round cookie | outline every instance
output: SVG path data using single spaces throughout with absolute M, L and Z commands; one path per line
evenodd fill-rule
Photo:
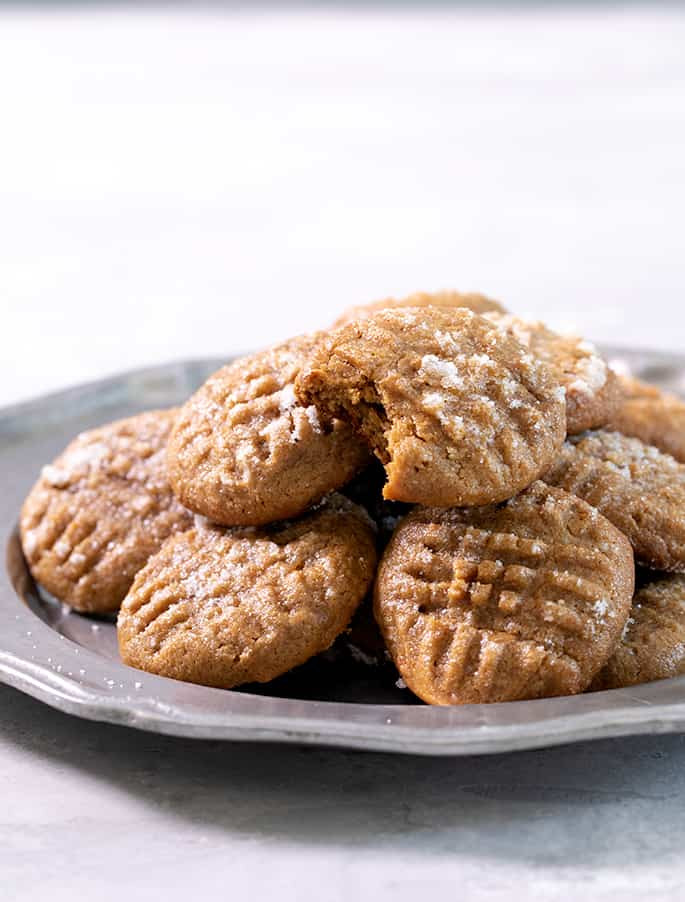
M 43 467 L 40 478 L 24 502 L 20 519 L 20 531 L 23 550 L 33 577 L 59 600 L 82 612 L 105 613 L 116 611 L 129 588 L 136 573 L 171 534 L 188 529 L 193 517 L 175 498 L 168 483 L 166 471 L 166 446 L 177 410 L 162 410 L 145 413 L 80 434 L 51 465 Z
M 117 624 L 120 653 L 125 664 L 167 677 L 226 689 L 249 682 L 266 682 L 286 672 L 327 648 L 347 625 L 373 579 L 376 561 L 374 529 L 365 513 L 346 499 L 334 495 L 319 507 L 295 521 L 287 521 L 260 528 L 225 528 L 205 522 L 182 534 L 172 537 L 139 573 L 122 606 Z
M 685 402 L 675 395 L 662 392 L 656 387 L 636 379 L 624 376 L 619 378 L 625 398 L 612 416 L 608 428 L 626 435 L 638 438 L 647 444 L 653 445 L 663 452 L 669 454 L 681 463 L 685 463 Z
M 561 335 L 551 330 L 542 322 L 529 322 L 508 314 L 484 313 L 486 318 L 530 350 L 530 352 L 547 363 L 566 390 L 566 407 L 567 433 L 573 434 L 604 425 L 617 409 L 621 399 L 620 381 L 592 344 L 575 336 Z
M 633 552 L 624 536 L 594 509 L 574 496 L 539 482 L 504 505 L 468 510 L 418 507 L 400 524 L 379 565 L 375 589 L 375 613 L 391 655 L 407 686 L 425 702 L 443 705 L 496 702 L 581 693 L 611 655 L 629 613 L 634 583 Z
M 329 492 L 348 482 L 369 460 L 369 453 L 344 422 L 322 425 L 313 406 L 303 407 L 294 396 L 293 383 L 307 357 L 322 335 L 306 335 L 238 360 L 219 370 L 182 406 L 170 441 L 168 456 L 169 479 L 178 497 L 187 508 L 223 525 L 259 525 L 298 515 Z
M 619 688 L 677 676 L 685 674 L 685 576 L 680 574 L 654 576 L 653 580 L 638 590 L 634 597 L 631 612 L 621 639 L 611 658 L 594 679 L 590 688 L 596 690 Z
M 401 299 L 387 298 L 361 305 L 356 305 L 349 308 L 334 322 L 333 329 L 352 321 L 368 319 L 380 310 L 408 307 L 420 308 L 433 306 L 451 308 L 466 308 L 480 314 L 491 311 L 506 313 L 505 309 L 499 302 L 478 293 L 464 293 L 448 290 L 429 293 L 425 292 L 418 292 Z
M 544 476 L 545 481 L 575 494 L 595 507 L 629 538 L 639 562 L 650 568 L 671 571 L 685 571 L 685 466 L 652 446 L 616 432 L 597 431 L 570 438 L 565 444 L 555 464 Z
M 387 480 L 382 493 L 389 500 L 448 506 L 478 505 L 510 498 L 531 483 L 554 459 L 566 433 L 564 391 L 547 366 L 482 317 L 466 309 L 447 310 L 435 308 L 383 310 L 363 322 L 353 322 L 333 332 L 312 355 L 296 382 L 296 394 L 304 404 L 315 404 L 324 422 L 333 417 L 349 420 L 385 466 Z

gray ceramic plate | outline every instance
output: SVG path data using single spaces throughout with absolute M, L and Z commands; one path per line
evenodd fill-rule
M 139 672 L 121 664 L 117 655 L 114 623 L 73 614 L 38 592 L 26 569 L 15 530 L 20 504 L 41 469 L 78 431 L 145 409 L 179 404 L 221 361 L 211 360 L 168 365 L 123 375 L 62 392 L 0 411 L 0 538 L 6 551 L 6 566 L 0 575 L 0 680 L 66 712 L 86 718 L 113 722 L 168 734 L 215 739 L 281 741 L 426 754 L 468 754 L 532 748 L 586 739 L 641 733 L 661 733 L 685 729 L 685 677 L 624 690 L 557 699 L 451 708 L 426 707 L 395 686 L 392 677 L 353 667 L 343 669 L 318 662 L 305 671 L 251 691 L 224 691 L 187 684 Z M 609 356 L 634 373 L 675 391 L 685 391 L 685 360 L 674 355 L 607 349 Z

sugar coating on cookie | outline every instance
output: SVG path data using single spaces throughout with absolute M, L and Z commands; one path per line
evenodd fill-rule
M 383 310 L 366 320 L 350 323 L 333 332 L 313 354 L 296 382 L 296 393 L 302 403 L 316 405 L 323 422 L 333 417 L 349 420 L 385 466 L 387 481 L 383 491 L 385 499 L 426 504 L 466 506 L 508 499 L 531 483 L 552 462 L 565 437 L 565 391 L 548 366 L 482 317 L 462 308 L 447 310 L 435 307 Z
M 504 306 L 497 301 L 478 293 L 463 293 L 452 290 L 445 290 L 434 292 L 417 292 L 401 299 L 387 298 L 361 305 L 350 306 L 333 324 L 333 329 L 352 321 L 367 319 L 379 311 L 393 308 L 414 307 L 418 308 L 427 307 L 466 308 L 480 314 L 488 312 L 506 313 Z
M 427 703 L 444 705 L 506 701 L 581 693 L 610 656 L 628 617 L 634 585 L 634 568 L 631 548 L 624 536 L 593 508 L 574 496 L 538 482 L 504 505 L 473 509 L 416 508 L 399 526 L 381 560 L 375 587 L 375 613 L 393 659 L 408 687 Z
M 595 507 L 629 538 L 639 562 L 651 568 L 672 571 L 685 571 L 685 465 L 638 439 L 625 436 L 616 432 L 601 429 L 570 438 L 565 444 L 555 464 L 542 478 L 550 484 L 557 485 L 579 496 Z
M 304 335 L 239 360 L 220 369 L 182 406 L 169 446 L 169 476 L 175 492 L 186 507 L 223 525 L 260 525 L 299 514 L 350 479 L 370 460 L 368 452 L 346 423 L 321 423 L 315 407 L 299 404 L 294 392 L 294 382 L 305 360 L 322 336 Z
M 636 592 L 629 617 L 621 638 L 612 656 L 593 681 L 590 688 L 596 690 L 619 688 L 673 677 L 685 674 L 685 574 L 653 574 L 652 579 Z
M 54 462 L 43 467 L 40 478 L 24 502 L 20 519 L 21 543 L 31 572 L 36 581 L 61 601 L 82 612 L 105 613 L 117 610 L 136 573 L 169 535 L 188 528 L 193 519 L 173 495 L 166 474 L 166 447 L 177 410 L 162 410 L 145 413 L 80 434 Z
M 633 378 L 622 376 L 620 382 L 624 398 L 612 416 L 607 428 L 637 438 L 672 456 L 681 463 L 685 463 L 685 401 L 675 395 L 660 391 L 657 387 Z
M 620 384 L 617 377 L 592 344 L 575 336 L 557 334 L 541 322 L 528 322 L 510 314 L 488 313 L 482 314 L 496 326 L 515 338 L 535 355 L 548 363 L 566 390 L 566 405 L 567 433 L 573 434 L 604 425 L 618 407 L 621 397 Z
M 138 575 L 122 606 L 118 621 L 119 649 L 124 662 L 139 669 L 185 681 L 226 688 L 252 682 L 267 682 L 329 647 L 347 625 L 373 579 L 376 560 L 374 528 L 363 510 L 335 494 L 318 508 L 296 520 L 259 528 L 225 528 L 201 522 L 194 528 L 169 540 Z

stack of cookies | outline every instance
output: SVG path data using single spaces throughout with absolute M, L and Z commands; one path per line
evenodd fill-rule
M 405 686 L 427 703 L 447 705 L 549 697 L 624 686 L 685 673 L 685 402 L 613 372 L 589 343 L 516 318 L 487 297 L 445 292 L 387 300 L 349 310 L 328 331 L 301 336 L 229 364 L 218 371 L 179 409 L 146 413 L 79 435 L 41 475 L 22 508 L 20 527 L 23 550 L 35 581 L 76 612 L 116 613 L 120 653 L 125 664 L 168 677 L 223 688 L 270 681 L 329 649 L 335 641 L 363 646 L 367 658 L 390 656 Z

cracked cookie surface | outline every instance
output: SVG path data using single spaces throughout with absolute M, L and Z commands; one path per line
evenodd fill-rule
M 619 405 L 622 396 L 619 379 L 592 344 L 575 336 L 558 334 L 541 322 L 529 322 L 508 314 L 484 313 L 486 318 L 518 341 L 550 366 L 566 391 L 566 407 L 567 433 L 574 434 L 606 424 Z
M 685 674 L 685 575 L 679 574 L 659 575 L 653 574 L 651 580 L 636 592 L 626 627 L 616 649 L 604 668 L 597 674 L 590 688 L 596 690 L 619 688 L 677 676 Z
M 223 525 L 259 525 L 298 515 L 329 492 L 345 484 L 369 461 L 369 453 L 347 425 L 339 421 L 323 425 L 314 406 L 301 406 L 294 394 L 293 383 L 308 355 L 322 336 L 314 334 L 298 337 L 231 363 L 210 377 L 181 409 L 169 445 L 168 466 L 171 483 L 180 500 L 189 509 Z
M 536 479 L 552 463 L 566 435 L 564 390 L 547 365 L 482 317 L 464 309 L 443 310 L 435 307 L 422 309 L 411 308 L 382 311 L 363 322 L 353 322 L 335 331 L 317 348 L 296 381 L 296 392 L 303 404 L 315 404 L 323 421 L 336 417 L 349 420 L 385 466 L 387 480 L 382 494 L 390 500 L 449 506 L 479 505 L 512 497 Z
M 40 478 L 24 502 L 20 519 L 21 543 L 31 572 L 36 581 L 61 601 L 82 612 L 105 613 L 116 611 L 129 588 L 136 573 L 169 535 L 188 528 L 193 518 L 174 497 L 166 474 L 166 447 L 177 410 L 161 410 L 141 414 L 85 432 L 78 436 L 52 464 L 43 467 Z
M 416 508 L 398 527 L 380 562 L 375 589 L 375 613 L 392 657 L 406 684 L 425 702 L 442 705 L 495 702 L 581 693 L 612 653 L 630 610 L 634 581 L 633 555 L 626 538 L 592 507 L 572 495 L 539 482 L 504 505 L 469 510 Z
M 639 562 L 654 569 L 685 572 L 685 465 L 638 439 L 625 436 L 619 433 L 601 429 L 596 431 L 573 437 L 566 442 L 555 464 L 543 477 L 545 481 L 575 494 L 595 507 L 629 538 Z
M 258 528 L 227 528 L 200 522 L 195 528 L 169 539 L 138 575 L 120 610 L 117 629 L 122 660 L 131 666 L 168 677 L 227 689 L 244 683 L 269 681 L 327 649 L 349 622 L 373 579 L 376 561 L 374 528 L 364 511 L 339 495 L 334 495 L 316 509 L 298 519 Z
M 372 316 L 379 311 L 396 308 L 411 307 L 421 308 L 426 307 L 466 308 L 480 314 L 487 312 L 506 313 L 505 308 L 499 302 L 479 293 L 462 293 L 451 290 L 446 290 L 435 292 L 417 292 L 401 299 L 387 298 L 361 305 L 356 305 L 349 308 L 334 322 L 333 329 L 355 320 L 363 320 Z

